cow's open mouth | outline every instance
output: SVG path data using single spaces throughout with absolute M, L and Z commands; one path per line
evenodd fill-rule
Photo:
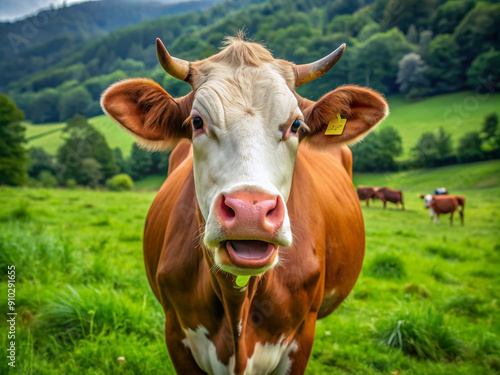
M 259 268 L 268 265 L 273 257 L 277 249 L 276 245 L 264 241 L 254 240 L 228 240 L 226 243 L 226 250 L 233 264 L 239 267 L 244 267 Z

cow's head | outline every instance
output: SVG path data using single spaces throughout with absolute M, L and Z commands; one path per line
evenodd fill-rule
M 193 147 L 194 178 L 198 204 L 205 221 L 203 243 L 212 253 L 217 267 L 235 275 L 259 275 L 278 262 L 278 247 L 286 248 L 292 245 L 292 232 L 286 206 L 290 192 L 295 159 L 299 143 L 303 142 L 318 148 L 327 148 L 358 141 L 387 115 L 388 108 L 384 97 L 370 89 L 354 86 L 339 87 L 315 102 L 300 97 L 294 90 L 300 85 L 311 81 L 325 74 L 342 55 L 345 45 L 315 63 L 298 66 L 286 61 L 274 59 L 269 51 L 260 45 L 237 38 L 228 38 L 226 46 L 221 52 L 206 59 L 190 63 L 170 56 L 161 41 L 157 40 L 158 55 L 163 68 L 173 76 L 191 84 L 192 92 L 183 98 L 172 98 L 159 84 L 147 79 L 131 79 L 118 82 L 104 92 L 101 102 L 103 110 L 137 138 L 139 144 L 151 149 L 164 150 L 173 147 L 182 137 L 191 140 Z M 336 135 L 325 135 L 329 123 L 339 116 L 347 120 L 343 133 Z

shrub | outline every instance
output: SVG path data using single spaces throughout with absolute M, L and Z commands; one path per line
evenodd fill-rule
M 114 176 L 106 181 L 106 186 L 107 186 L 109 190 L 117 191 L 121 191 L 130 190 L 133 188 L 133 181 L 131 177 L 127 174 L 119 174 Z
M 406 273 L 403 261 L 397 256 L 393 254 L 378 254 L 375 258 L 370 265 L 368 269 L 368 273 L 376 277 L 387 278 L 394 278 L 398 279 L 406 276 Z
M 44 170 L 40 172 L 39 179 L 41 183 L 41 185 L 45 188 L 54 188 L 58 186 L 58 182 L 55 176 L 50 172 L 46 170 Z
M 77 185 L 76 180 L 73 178 L 71 178 L 66 181 L 66 185 L 68 189 L 75 189 Z

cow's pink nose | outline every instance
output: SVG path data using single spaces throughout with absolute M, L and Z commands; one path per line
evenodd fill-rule
M 232 193 L 226 196 L 221 195 L 215 209 L 215 213 L 223 229 L 228 237 L 242 239 L 267 239 L 272 240 L 283 223 L 285 215 L 285 208 L 283 203 L 279 196 L 266 194 L 261 192 L 253 192 L 242 191 Z

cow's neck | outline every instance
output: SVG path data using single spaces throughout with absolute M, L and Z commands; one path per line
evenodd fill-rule
M 231 332 L 231 337 L 235 359 L 235 374 L 243 373 L 246 367 L 248 357 L 246 341 L 249 314 L 254 296 L 261 281 L 261 277 L 251 277 L 248 283 L 245 287 L 237 287 L 235 283 L 235 276 L 222 272 L 211 272 L 210 279 L 212 288 L 223 305 L 225 315 L 228 321 Z M 209 252 L 205 251 L 205 258 L 208 268 L 213 269 L 213 258 Z
M 218 271 L 214 271 L 210 273 L 210 280 L 212 288 L 223 306 L 226 318 L 228 319 L 235 358 L 235 374 L 239 374 L 243 373 L 246 367 L 248 356 L 245 341 L 247 331 L 249 314 L 253 299 L 259 285 L 263 281 L 260 276 L 250 278 L 247 285 L 243 287 L 238 287 L 235 282 L 236 277 L 225 272 Z M 201 245 L 204 250 L 204 256 L 207 267 L 211 270 L 215 270 L 213 255 Z M 205 225 L 203 218 L 198 206 L 198 220 L 201 226 Z

